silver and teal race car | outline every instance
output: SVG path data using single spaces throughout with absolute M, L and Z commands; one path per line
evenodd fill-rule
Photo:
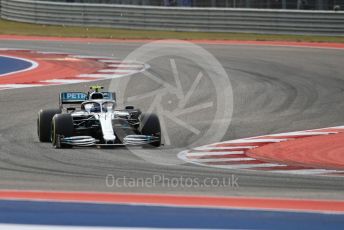
M 100 86 L 91 86 L 91 92 L 86 93 L 80 92 L 61 92 L 59 99 L 59 109 L 53 109 L 39 110 L 37 124 L 37 129 L 38 137 L 40 142 L 51 142 L 55 148 L 69 148 L 75 146 L 85 147 L 86 146 L 110 146 L 139 145 L 155 147 L 161 146 L 161 131 L 159 119 L 156 114 L 145 114 L 131 106 L 127 106 L 123 109 L 116 109 L 116 97 L 115 93 L 105 92 L 100 91 L 104 88 Z

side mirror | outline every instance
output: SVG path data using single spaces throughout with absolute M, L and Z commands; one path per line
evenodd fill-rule
M 134 106 L 126 106 L 125 109 L 128 110 L 133 110 L 134 108 Z
M 68 111 L 66 112 L 69 113 L 73 112 L 77 109 L 73 107 L 70 107 L 65 109 Z

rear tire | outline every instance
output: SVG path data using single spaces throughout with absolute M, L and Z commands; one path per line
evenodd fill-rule
M 52 121 L 51 132 L 51 141 L 54 147 L 57 148 L 68 148 L 72 147 L 71 145 L 63 144 L 60 143 L 60 138 L 63 137 L 71 137 L 73 134 L 74 127 L 73 123 L 73 119 L 71 115 L 69 114 L 57 114 L 53 117 Z
M 161 129 L 159 119 L 157 115 L 155 114 L 143 114 L 141 115 L 140 130 L 142 135 L 154 136 L 159 138 L 159 140 L 155 142 L 150 143 L 148 146 L 156 147 L 160 147 L 161 145 Z
M 51 138 L 51 130 L 52 118 L 55 116 L 53 115 L 59 114 L 61 113 L 61 109 L 51 109 L 43 110 L 43 109 L 39 111 L 37 121 L 37 131 L 38 137 L 40 142 L 50 142 Z

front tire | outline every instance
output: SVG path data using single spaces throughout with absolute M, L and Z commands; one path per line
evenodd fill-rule
M 57 114 L 53 117 L 52 121 L 51 132 L 51 141 L 54 147 L 57 148 L 66 148 L 71 147 L 71 145 L 63 144 L 60 141 L 61 137 L 71 137 L 73 134 L 74 127 L 73 123 L 73 119 L 71 115 L 69 114 Z
M 149 144 L 149 146 L 156 147 L 160 147 L 161 145 L 161 128 L 159 119 L 157 115 L 155 114 L 143 114 L 141 115 L 140 130 L 142 135 L 144 135 L 158 137 L 158 140 Z
M 61 113 L 61 109 L 51 109 L 43 110 L 43 109 L 39 111 L 37 121 L 37 131 L 38 137 L 40 142 L 50 142 L 51 136 L 51 130 L 52 118 L 55 116 L 53 115 L 59 114 Z

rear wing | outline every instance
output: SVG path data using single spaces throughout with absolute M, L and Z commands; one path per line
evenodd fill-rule
M 60 94 L 59 101 L 61 107 L 64 104 L 80 104 L 86 100 L 87 100 L 88 96 L 88 94 L 81 92 L 63 92 Z
M 61 92 L 59 98 L 59 104 L 61 108 L 64 104 L 80 104 L 89 99 L 89 95 L 88 93 L 80 92 Z M 115 93 L 107 92 L 102 92 L 104 99 L 111 100 L 116 100 L 116 95 Z

